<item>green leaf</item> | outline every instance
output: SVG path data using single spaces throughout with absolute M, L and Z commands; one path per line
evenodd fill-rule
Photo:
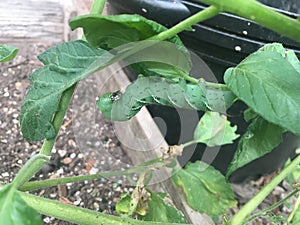
M 189 77 L 189 72 L 191 69 L 191 64 L 190 57 L 186 50 L 180 47 L 181 46 L 176 46 L 167 42 L 159 42 L 154 45 L 135 54 L 132 56 L 140 63 L 135 63 L 130 65 L 130 67 L 145 76 L 158 76 L 172 79 L 181 78 L 186 79 L 186 77 Z M 129 62 L 132 60 L 132 57 L 131 57 L 125 61 Z
M 111 54 L 104 50 L 100 49 L 91 49 L 85 41 L 73 41 L 60 44 L 47 50 L 38 57 L 45 65 L 45 66 L 37 70 L 29 77 L 31 84 L 21 108 L 20 121 L 22 133 L 28 141 L 36 141 L 53 138 L 56 134 L 55 130 L 52 123 L 52 119 L 54 115 L 58 110 L 58 106 L 62 93 L 83 78 L 101 68 L 105 67 L 113 57 Z
M 70 25 L 72 29 L 83 27 L 84 33 L 88 41 L 92 46 L 110 50 L 128 43 L 144 40 L 168 29 L 155 22 L 138 15 L 124 15 L 105 16 L 97 15 L 89 15 L 77 17 L 70 22 Z M 174 36 L 166 41 L 155 41 L 148 47 L 130 57 L 126 61 L 134 62 L 138 58 L 138 62 L 131 65 L 132 68 L 146 76 L 159 76 L 175 78 L 182 77 L 184 72 L 187 77 L 192 66 L 189 52 L 183 45 L 178 36 Z M 144 58 L 146 58 L 146 62 L 142 62 Z
M 207 111 L 202 117 L 199 122 L 195 130 L 194 135 L 194 140 L 198 142 L 199 143 L 203 143 L 209 146 L 218 146 L 233 143 L 233 140 L 237 139 L 240 136 L 235 133 L 237 129 L 237 126 L 230 127 L 230 123 L 227 119 L 227 117 L 216 112 Z
M 139 216 L 139 219 L 147 221 L 160 222 L 182 223 L 187 223 L 182 213 L 174 207 L 169 203 L 165 193 L 151 193 L 151 196 L 149 201 L 148 202 L 149 210 L 148 208 L 148 213 L 144 216 Z
M 286 52 L 284 48 L 279 44 L 269 44 L 249 56 L 244 60 L 235 68 L 229 68 L 225 73 L 224 79 L 229 88 L 243 101 L 262 117 L 272 123 L 279 125 L 296 134 L 300 134 L 300 125 L 295 121 L 300 121 L 300 93 L 299 89 L 300 85 L 300 65 L 298 60 L 294 54 L 290 51 Z
M 296 203 L 295 207 L 297 207 L 297 208 L 292 219 L 288 224 L 289 225 L 299 225 L 300 223 L 300 214 L 299 199 Z
M 129 194 L 124 194 L 126 195 L 122 195 L 120 200 L 117 202 L 116 207 L 116 211 L 118 215 L 127 214 L 129 213 L 130 209 L 131 195 Z M 134 213 L 136 213 L 140 215 L 145 215 L 147 213 L 145 208 L 142 208 L 138 206 L 137 207 Z
M 258 117 L 258 114 L 254 112 L 251 108 L 248 108 L 248 109 L 244 111 L 244 120 L 247 122 L 249 122 L 255 118 Z
M 290 173 L 289 173 L 285 179 L 290 185 L 294 185 L 297 182 L 299 182 L 300 176 L 300 165 L 299 165 Z M 291 159 L 288 159 L 286 163 L 285 162 L 285 167 L 286 167 L 291 163 Z
M 18 52 L 18 49 L 12 46 L 7 45 L 3 44 L 0 44 L 0 62 L 5 62 L 10 61 L 14 59 Z
M 18 193 L 16 189 L 9 185 L 10 186 L 6 186 L 1 190 L 0 191 L 0 224 L 7 225 L 43 225 L 42 219 L 41 218 L 39 214 L 24 201 Z
M 267 121 L 260 117 L 256 117 L 249 126 L 246 132 L 239 141 L 238 145 L 237 150 L 234 155 L 233 159 L 229 167 L 228 166 L 227 176 L 230 176 L 231 173 L 241 167 L 273 150 L 275 147 L 279 145 L 282 140 L 282 135 L 285 130 L 279 126 L 278 126 Z
M 182 223 L 186 223 L 185 219 L 182 213 L 165 201 L 167 199 L 165 193 L 152 193 L 151 191 L 151 195 L 150 198 L 148 202 L 148 208 L 147 213 L 145 210 L 138 207 L 136 212 L 139 216 L 137 217 L 141 220 L 157 222 L 161 222 Z M 122 196 L 121 200 L 116 204 L 116 210 L 119 215 L 122 214 L 127 214 L 129 211 L 131 198 L 132 197 L 128 194 Z
M 205 213 L 211 216 L 218 216 L 226 213 L 229 208 L 236 206 L 236 200 L 234 199 L 234 195 L 230 185 L 227 182 L 224 176 L 217 170 L 203 162 L 199 161 L 194 162 L 196 163 L 190 163 L 186 165 L 184 169 L 174 171 L 174 175 L 172 178 L 174 183 L 182 188 L 185 194 L 188 204 L 195 210 L 202 213 Z
M 167 28 L 155 22 L 138 15 L 128 15 L 126 14 L 109 16 L 105 16 L 93 14 L 89 14 L 91 15 L 86 15 L 77 17 L 70 22 L 70 25 L 73 30 L 77 28 L 82 27 L 84 31 L 85 36 L 90 44 L 94 47 L 100 47 L 104 49 L 112 49 L 117 47 L 131 42 L 144 40 L 163 31 L 167 30 Z M 176 36 L 168 40 L 179 45 L 183 45 L 178 36 Z
M 130 202 L 131 198 L 129 194 L 125 194 L 123 195 L 122 195 L 120 200 L 117 202 L 116 207 L 116 211 L 118 215 L 125 214 L 127 214 L 129 212 Z

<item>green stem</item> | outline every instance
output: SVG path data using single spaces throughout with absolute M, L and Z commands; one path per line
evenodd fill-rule
M 156 35 L 149 38 L 147 39 L 150 40 L 165 40 L 172 37 L 185 30 L 189 29 L 193 25 L 210 18 L 215 16 L 220 13 L 220 11 L 218 7 L 214 6 L 211 6 L 188 18 L 169 29 Z
M 260 217 L 265 215 L 269 212 L 278 207 L 284 203 L 290 198 L 299 192 L 299 190 L 295 190 L 292 192 L 287 196 L 283 199 L 282 199 L 271 206 L 250 217 L 250 218 L 245 221 L 245 223 L 248 223 Z
M 257 207 L 272 191 L 289 173 L 293 171 L 295 167 L 297 167 L 300 162 L 300 155 L 299 155 L 285 168 L 275 177 L 263 188 L 249 201 L 234 215 L 230 221 L 230 225 L 242 225 L 248 215 L 250 215 L 252 211 L 254 211 Z
M 158 164 L 162 163 L 163 165 L 163 158 L 161 157 L 157 157 L 159 158 L 155 158 L 147 161 L 138 165 L 138 167 L 144 167 L 152 165 L 150 166 L 157 166 L 155 165 L 154 164 L 160 163 Z
M 300 41 L 300 21 L 296 19 L 293 19 L 287 16 L 277 12 L 258 2 L 254 0 L 196 0 L 199 2 L 204 2 L 204 3 L 218 7 L 221 11 L 225 11 L 242 17 L 251 20 L 272 30 L 276 32 L 291 38 L 297 41 Z
M 298 197 L 293 209 L 293 210 L 289 216 L 287 222 L 283 225 L 287 225 L 291 223 L 296 213 L 299 209 L 300 203 L 300 195 L 298 195 Z
M 70 177 L 52 179 L 46 180 L 29 182 L 25 184 L 21 187 L 18 189 L 21 191 L 31 191 L 48 187 L 55 186 L 62 184 L 72 183 L 76 182 L 80 182 L 97 179 L 110 177 L 117 176 L 129 175 L 133 173 L 137 173 L 141 172 L 139 168 L 136 167 L 125 171 L 121 171 L 102 173 L 90 175 L 85 175 Z
M 175 67 L 175 71 L 179 74 L 180 74 L 181 77 L 190 82 L 196 84 L 200 81 L 199 80 L 195 78 L 190 76 L 186 73 L 179 69 L 176 69 Z
M 13 181 L 13 185 L 17 188 L 18 188 L 31 179 L 34 174 L 48 161 L 50 160 L 50 157 L 44 155 L 38 154 L 39 155 L 35 155 L 29 159 L 27 163 L 23 166 L 17 174 L 14 180 Z
M 39 154 L 33 157 L 28 161 L 26 163 L 21 169 L 17 175 L 13 182 L 16 186 L 17 188 L 22 185 L 35 175 L 42 167 L 47 161 L 49 161 L 52 149 L 55 143 L 56 137 L 53 138 L 48 140 L 45 140 Z M 74 85 L 63 93 L 59 106 L 60 109 L 56 114 L 53 120 L 53 125 L 56 131 L 56 133 L 58 133 L 69 105 L 71 99 L 76 85 Z
M 64 119 L 64 117 L 68 108 L 70 102 L 72 98 L 76 85 L 77 84 L 75 84 L 64 92 L 62 95 L 59 105 L 59 110 L 55 115 L 53 121 L 53 125 L 56 132 L 57 135 Z M 50 156 L 54 145 L 56 140 L 56 137 L 53 138 L 48 140 L 45 140 L 43 145 L 40 151 L 40 154 Z
M 145 162 L 135 167 L 122 171 L 117 171 L 111 172 L 101 173 L 90 175 L 85 175 L 70 177 L 52 179 L 39 181 L 35 181 L 29 182 L 23 185 L 18 189 L 21 191 L 31 191 L 44 188 L 55 186 L 62 184 L 72 183 L 76 182 L 80 182 L 84 181 L 97 179 L 102 178 L 106 178 L 116 176 L 120 176 L 129 175 L 135 173 L 142 173 L 149 170 L 149 166 L 153 167 L 157 167 L 156 163 L 161 163 L 159 164 L 163 165 L 163 161 L 162 157 L 160 157 Z
M 90 10 L 90 14 L 102 14 L 103 11 L 105 6 L 106 0 L 94 0 Z
M 47 199 L 35 196 L 27 193 L 19 192 L 21 196 L 26 202 L 30 206 L 40 213 L 49 216 L 57 218 L 63 220 L 82 225 L 114 225 L 121 225 L 119 224 L 126 225 L 184 225 L 182 224 L 167 223 L 165 222 L 161 223 L 145 221 L 137 220 L 128 218 L 124 218 L 110 215 L 90 210 L 52 200 Z
M 188 142 L 187 142 L 183 144 L 182 143 L 183 148 L 185 148 L 191 145 L 199 143 L 195 140 L 193 140 Z
M 208 87 L 219 89 L 228 90 L 230 90 L 226 84 L 217 83 L 209 82 L 205 81 L 205 85 Z

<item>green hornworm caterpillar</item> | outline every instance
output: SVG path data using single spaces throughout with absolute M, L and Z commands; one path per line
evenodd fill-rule
M 136 115 L 143 106 L 151 104 L 157 104 L 174 107 L 206 111 L 215 111 L 225 113 L 227 108 L 231 106 L 236 97 L 230 90 L 218 88 L 209 87 L 205 81 L 201 81 L 197 84 L 186 83 L 186 81 L 182 80 L 176 82 L 157 77 L 144 77 L 139 78 L 127 87 L 124 93 L 118 92 L 104 94 L 98 101 L 98 106 L 100 110 L 106 118 L 117 121 L 123 121 L 131 119 L 135 115 Z

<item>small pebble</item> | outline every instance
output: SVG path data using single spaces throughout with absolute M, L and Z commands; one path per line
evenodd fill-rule
M 66 158 L 64 158 L 62 162 L 65 164 L 70 164 L 72 161 L 72 159 L 68 157 Z
M 70 156 L 71 159 L 73 159 L 77 156 L 76 153 L 72 153 Z
M 4 177 L 9 177 L 9 173 L 7 172 L 5 172 L 1 174 L 3 178 Z
M 59 156 L 63 158 L 67 153 L 67 150 L 58 150 L 58 154 L 61 155 Z
M 59 168 L 61 169 L 58 169 L 56 173 L 59 175 L 63 174 L 64 172 L 63 168 Z
M 81 202 L 81 200 L 77 200 L 73 202 L 73 204 L 78 206 Z
M 50 198 L 56 198 L 57 197 L 57 193 L 51 193 L 50 196 Z
M 51 221 L 49 217 L 46 217 L 42 220 L 46 223 L 50 223 Z
M 22 83 L 20 82 L 16 82 L 15 84 L 15 88 L 18 90 L 22 89 Z
M 93 205 L 94 210 L 99 211 L 100 206 L 99 205 L 97 202 L 94 202 Z

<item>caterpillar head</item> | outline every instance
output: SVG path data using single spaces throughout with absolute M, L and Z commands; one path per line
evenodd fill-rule
M 114 92 L 116 93 L 107 93 L 101 96 L 99 99 L 97 103 L 98 107 L 102 113 L 106 118 L 111 119 L 112 114 L 112 110 L 113 102 L 118 99 L 118 96 L 119 92 Z

